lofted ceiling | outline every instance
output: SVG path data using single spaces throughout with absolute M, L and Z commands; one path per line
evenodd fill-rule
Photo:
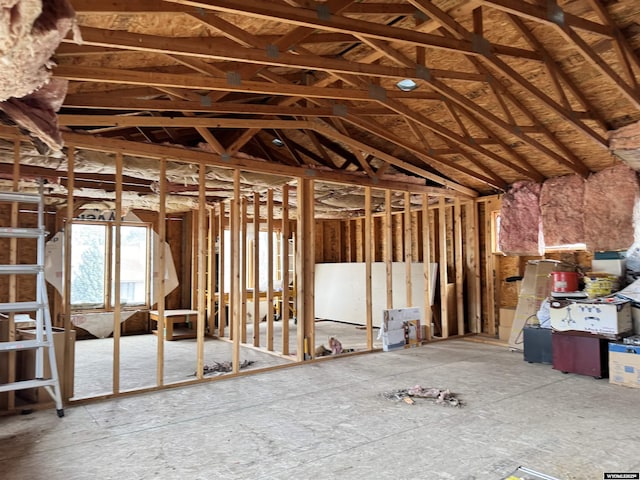
M 329 178 L 361 179 L 361 184 L 381 185 L 386 180 L 398 178 L 455 195 L 475 196 L 502 192 L 517 180 L 539 181 L 570 173 L 585 177 L 616 162 L 609 148 L 608 132 L 640 120 L 640 3 L 636 0 L 528 0 L 332 0 L 317 2 L 300 0 L 70 0 L 83 42 L 70 32 L 54 52 L 53 78 L 69 81 L 58 119 L 65 143 L 142 156 L 153 145 L 155 158 L 177 156 L 176 148 L 198 149 L 222 165 L 242 165 L 278 175 L 314 170 L 326 172 Z M 409 79 L 416 88 L 404 92 L 397 83 Z

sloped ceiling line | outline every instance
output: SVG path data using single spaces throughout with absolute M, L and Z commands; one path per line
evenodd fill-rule
M 616 86 L 623 95 L 637 107 L 640 107 L 640 97 L 635 89 L 635 79 L 631 86 L 624 82 L 620 77 L 605 61 L 601 59 L 574 29 L 580 25 L 584 26 L 585 20 L 568 15 L 560 9 L 557 3 L 551 2 L 547 7 L 563 13 L 558 17 L 551 17 L 538 14 L 533 19 L 550 25 L 565 37 L 584 57 L 588 61 Z M 640 67 L 640 62 L 627 45 L 624 39 L 610 23 L 603 25 L 592 22 L 590 32 L 602 34 L 613 38 L 615 42 L 634 58 L 634 63 Z M 524 16 L 531 18 L 530 12 L 538 7 L 522 4 L 515 5 L 514 3 L 503 0 L 483 0 L 483 4 L 509 12 L 515 15 Z M 610 18 L 604 9 L 594 1 L 590 1 L 591 5 L 602 20 L 607 23 Z M 629 61 L 625 54 L 624 64 Z
M 77 12 L 78 25 L 90 44 L 80 46 L 68 43 L 59 47 L 53 76 L 70 82 L 60 117 L 70 131 L 141 143 L 147 149 L 162 143 L 194 148 L 221 161 L 263 157 L 265 171 L 286 172 L 288 168 L 331 169 L 331 175 L 358 175 L 371 186 L 385 173 L 408 172 L 429 184 L 443 185 L 452 194 L 494 193 L 523 178 L 534 181 L 575 171 L 584 176 L 610 165 L 613 160 L 605 142 L 606 131 L 640 120 L 640 76 L 638 12 L 633 0 L 552 0 L 546 3 L 505 0 L 345 0 L 313 1 L 264 0 L 69 0 Z M 418 87 L 410 92 L 400 91 L 394 83 L 403 78 L 413 79 Z M 284 147 L 272 145 L 273 129 L 278 130 Z
M 514 130 L 507 125 L 496 116 L 472 103 L 467 98 L 460 95 L 440 81 L 430 75 L 426 80 L 429 85 L 445 97 L 444 103 L 447 108 L 449 108 L 450 101 L 460 105 L 464 108 L 468 108 L 472 105 L 471 110 L 482 113 L 483 118 L 490 121 L 512 133 Z M 366 42 L 374 48 L 378 49 L 388 57 L 399 63 L 407 65 L 412 65 L 415 69 L 419 66 L 402 54 L 376 40 L 371 40 Z M 522 175 L 534 177 L 539 176 L 539 173 L 527 162 L 522 159 L 524 166 L 529 168 L 529 171 L 502 158 L 500 162 Z M 522 138 L 533 146 L 541 150 L 539 142 L 531 139 L 519 130 L 515 130 Z M 461 127 L 462 138 L 466 137 L 469 138 L 468 132 L 464 132 L 464 127 Z M 462 125 L 456 116 L 456 123 L 460 126 Z M 562 157 L 557 157 L 556 160 L 563 161 Z
M 587 176 L 589 172 L 582 162 L 565 147 L 549 132 L 545 132 L 552 141 L 562 149 L 569 159 L 567 160 L 539 142 L 523 133 L 516 125 L 511 125 L 484 109 L 480 109 L 477 105 L 445 86 L 441 84 L 433 87 L 444 94 L 449 96 L 476 116 L 481 112 L 483 117 L 526 142 L 543 153 L 550 156 L 560 163 L 583 176 Z M 603 143 L 603 139 L 581 122 L 574 119 L 572 114 L 545 94 L 524 79 L 521 75 L 492 53 L 492 45 L 488 43 L 483 51 L 484 56 L 480 57 L 499 71 L 505 74 L 516 83 L 532 94 L 555 112 L 570 122 L 570 124 L 582 131 L 588 133 L 590 137 L 598 142 Z M 457 38 L 474 39 L 476 34 L 468 31 L 452 18 L 432 4 L 424 0 L 409 0 L 415 5 L 441 23 L 443 28 L 451 35 Z M 471 58 L 472 62 L 477 66 L 479 59 Z

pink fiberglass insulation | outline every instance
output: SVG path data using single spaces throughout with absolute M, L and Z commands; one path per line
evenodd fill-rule
M 0 109 L 15 123 L 29 132 L 40 152 L 45 153 L 49 150 L 59 150 L 63 142 L 58 126 L 58 120 L 56 115 L 66 95 L 68 81 L 55 78 L 36 91 L 21 98 L 12 98 L 0 103 Z
M 514 183 L 507 193 L 503 196 L 500 217 L 499 244 L 500 250 L 507 255 L 524 255 L 535 256 L 542 255 L 544 248 L 541 238 L 540 222 L 541 220 L 539 202 L 541 185 L 533 182 L 522 181 Z
M 633 209 L 640 191 L 636 174 L 634 170 L 622 164 L 607 169 L 590 176 L 586 183 L 584 205 L 584 218 L 585 240 L 589 251 L 612 251 L 628 249 L 634 241 Z
M 567 175 L 546 180 L 542 186 L 540 194 L 540 208 L 542 219 L 542 229 L 545 246 L 553 246 L 581 243 L 585 242 L 583 219 L 585 181 L 580 175 Z

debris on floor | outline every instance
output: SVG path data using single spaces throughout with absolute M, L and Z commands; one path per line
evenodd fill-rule
M 344 353 L 349 353 L 355 351 L 354 349 L 345 349 L 337 338 L 331 336 L 328 341 L 329 348 L 327 348 L 323 345 L 316 347 L 315 354 L 316 357 L 326 356 L 339 354 Z
M 450 406 L 461 407 L 462 403 L 455 393 L 452 393 L 449 389 L 429 388 L 424 388 L 420 385 L 416 385 L 406 389 L 401 389 L 390 392 L 383 393 L 384 397 L 391 400 L 401 400 L 408 404 L 412 405 L 415 404 L 414 398 L 423 398 L 433 400 L 435 404 Z
M 336 354 L 343 353 L 343 348 L 341 343 L 338 339 L 334 337 L 330 337 L 328 342 L 329 344 L 329 350 L 330 348 L 332 354 Z
M 215 362 L 210 365 L 204 365 L 203 372 L 204 376 L 216 373 L 222 373 L 231 372 L 233 368 L 233 363 L 230 361 L 224 361 L 222 362 Z M 240 365 L 240 369 L 246 368 L 256 362 L 253 361 L 244 360 Z M 198 372 L 194 372 L 191 376 L 196 376 Z

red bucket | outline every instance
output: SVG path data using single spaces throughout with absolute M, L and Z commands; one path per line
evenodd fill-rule
M 552 291 L 558 293 L 574 292 L 578 290 L 578 272 L 572 272 L 554 271 L 551 272 L 552 280 Z

